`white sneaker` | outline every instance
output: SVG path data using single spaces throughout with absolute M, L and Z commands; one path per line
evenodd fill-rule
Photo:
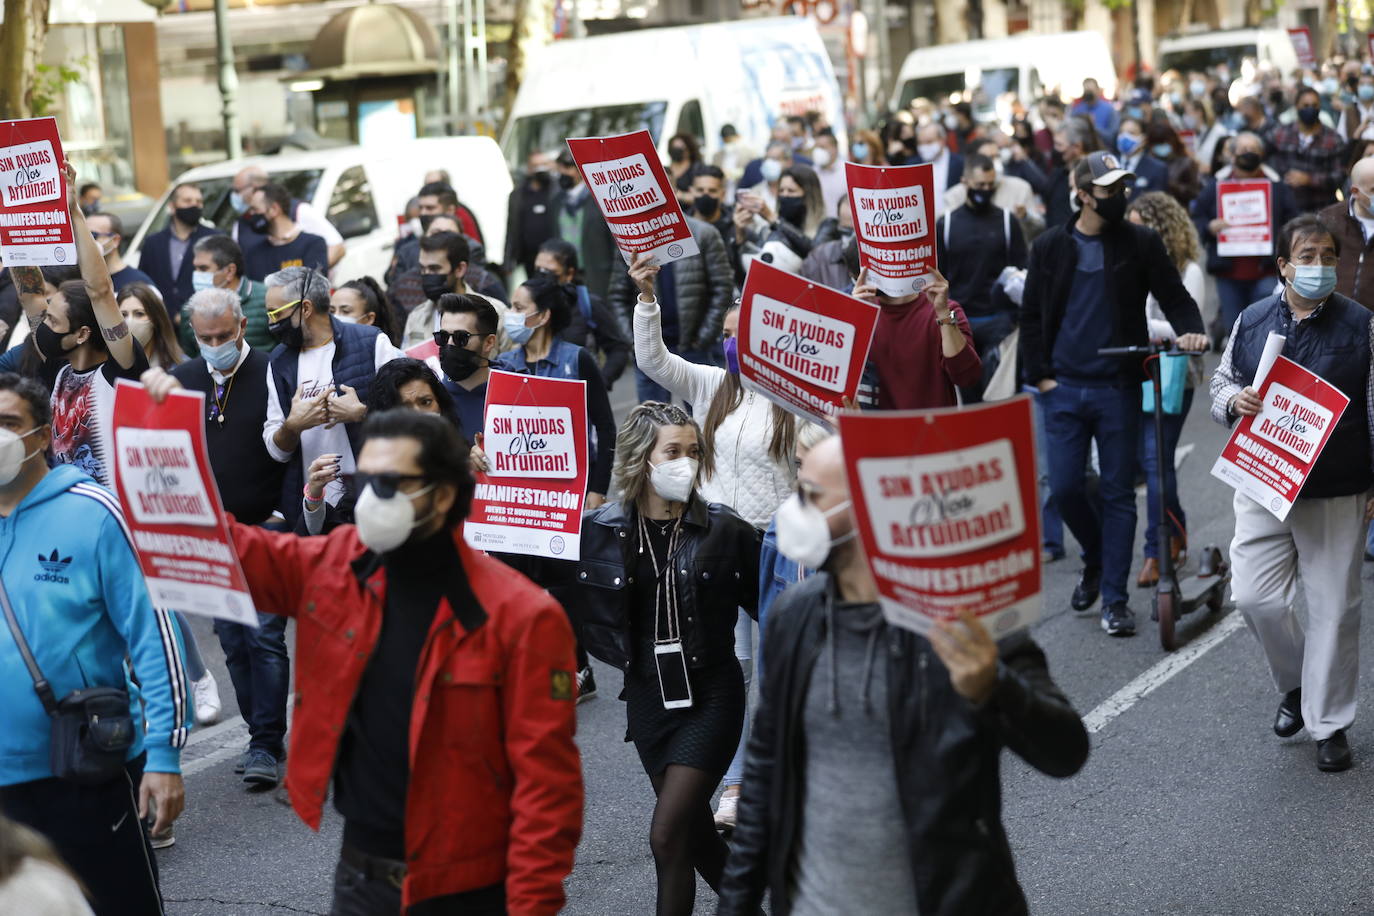
M 723 794 L 720 799 L 714 817 L 715 826 L 718 830 L 731 831 L 735 828 L 738 798 L 738 794 Z
M 215 678 L 212 673 L 207 669 L 205 676 L 200 680 L 192 682 L 196 722 L 204 727 L 216 722 L 222 710 L 222 706 Z

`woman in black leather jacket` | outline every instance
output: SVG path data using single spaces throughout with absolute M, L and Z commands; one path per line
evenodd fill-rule
M 717 890 L 729 848 L 716 833 L 709 800 L 731 761 L 740 736 L 746 700 L 742 675 L 732 647 L 738 607 L 756 615 L 760 534 L 726 506 L 705 503 L 696 492 L 697 481 L 712 463 L 700 430 L 684 410 L 649 401 L 633 410 L 617 435 L 614 476 L 621 500 L 608 503 L 584 517 L 576 586 L 557 591 L 579 623 L 584 647 L 599 659 L 624 670 L 629 740 L 633 741 L 657 796 L 649 837 L 658 876 L 658 916 L 691 914 L 696 894 L 694 869 Z

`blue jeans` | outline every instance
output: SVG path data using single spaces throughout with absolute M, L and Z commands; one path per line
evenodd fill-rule
M 1186 534 L 1186 517 L 1178 497 L 1175 467 L 1175 453 L 1185 421 L 1193 400 L 1194 389 L 1189 387 L 1184 392 L 1181 412 L 1176 415 L 1164 413 L 1162 417 L 1164 456 L 1163 485 L 1166 505 L 1173 522 L 1172 529 L 1181 537 Z M 1159 499 L 1160 477 L 1157 465 L 1155 425 L 1152 414 L 1141 414 L 1142 448 L 1141 461 L 1147 483 L 1147 525 L 1144 537 L 1144 557 L 1158 559 L 1160 555 L 1157 533 L 1161 521 L 1159 517 Z
M 1126 602 L 1137 515 L 1133 482 L 1137 450 L 1141 395 L 1139 385 L 1119 387 L 1087 387 L 1063 382 L 1040 397 L 1044 407 L 1052 493 L 1063 519 L 1081 546 L 1086 568 L 1101 568 L 1103 606 Z M 1097 444 L 1100 475 L 1099 490 L 1100 510 L 1087 492 L 1085 471 L 1092 442 Z
M 743 726 L 736 752 L 729 766 L 723 782 L 726 787 L 741 785 L 743 781 L 744 763 L 749 734 L 750 710 L 748 695 L 754 671 L 753 654 L 754 647 L 753 630 L 754 620 L 743 610 L 739 610 L 735 633 L 735 654 L 741 666 L 744 679 L 746 702 Z
M 1247 306 L 1272 294 L 1277 282 L 1277 277 L 1271 275 L 1252 281 L 1238 281 L 1220 276 L 1215 277 L 1219 306 L 1219 318 L 1222 324 L 1221 331 L 1223 337 L 1230 334 L 1238 317 Z
M 226 663 L 241 713 L 249 726 L 250 748 L 266 751 L 280 761 L 284 756 L 284 742 L 287 724 L 286 713 L 290 674 L 290 666 L 285 637 L 287 620 L 282 616 L 258 613 L 258 629 L 220 619 L 215 620 L 214 627 L 226 657 Z
M 1056 556 L 1061 556 L 1065 553 L 1063 541 L 1063 522 L 1053 496 L 1049 481 L 1048 459 L 1046 452 L 1048 444 L 1045 425 L 1045 409 L 1042 403 L 1042 396 L 1034 386 L 1023 386 L 1022 390 L 1033 395 L 1034 413 L 1037 440 L 1040 444 L 1037 454 L 1037 470 L 1041 496 L 1042 538 L 1042 546 Z
M 654 401 L 665 403 L 673 403 L 673 396 L 669 391 L 652 380 L 636 366 L 636 391 L 639 402 Z M 680 349 L 674 344 L 666 344 L 669 352 L 680 356 L 690 362 L 702 365 L 715 365 L 706 351 L 687 349 Z M 686 409 L 691 413 L 692 405 L 687 404 Z
M 207 671 L 194 636 L 184 615 L 179 611 L 173 611 L 172 616 L 179 629 L 184 647 L 185 665 L 188 676 L 192 682 L 203 680 Z

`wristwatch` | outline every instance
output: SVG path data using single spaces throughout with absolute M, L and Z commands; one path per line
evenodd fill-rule
M 947 318 L 940 318 L 937 316 L 936 321 L 937 325 L 942 325 L 954 327 L 957 327 L 958 321 L 951 309 Z

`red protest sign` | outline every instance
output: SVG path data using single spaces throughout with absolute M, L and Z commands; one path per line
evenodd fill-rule
M 1259 392 L 1263 406 L 1259 415 L 1241 418 L 1212 469 L 1211 474 L 1260 504 L 1281 520 L 1285 519 L 1350 399 L 1335 386 L 1281 355 L 1262 381 Z
M 76 248 L 67 202 L 68 196 L 63 154 L 55 119 L 47 118 L 0 121 L 0 258 L 10 266 L 76 265 Z
M 1287 30 L 1300 66 L 1305 69 L 1314 69 L 1318 66 L 1312 44 L 1310 29 L 1306 27 L 1287 28 Z
M 463 533 L 468 544 L 481 550 L 579 560 L 583 502 L 588 480 L 588 429 L 585 382 L 492 371 L 488 382 L 485 418 L 484 448 L 491 470 L 477 474 L 477 486 Z
M 921 290 L 934 279 L 930 276 L 936 269 L 934 172 L 931 164 L 895 167 L 869 166 L 846 162 L 845 168 L 861 266 L 868 269 L 868 281 L 886 295 L 900 298 Z
M 787 409 L 826 424 L 830 415 L 843 407 L 843 398 L 855 398 L 881 309 L 876 304 L 865 302 L 789 273 L 757 259 L 752 262 L 744 285 L 738 336 L 738 354 L 741 383 Z
M 1270 256 L 1275 252 L 1272 228 L 1273 194 L 1271 183 L 1266 179 L 1221 181 L 1217 182 L 1217 216 L 1229 225 L 1217 234 L 1217 254 L 1222 257 L 1245 256 Z
M 1041 605 L 1041 543 L 1031 398 L 1022 394 L 1010 400 L 960 409 L 840 414 L 839 425 L 851 497 L 859 533 L 888 622 L 922 633 L 965 608 L 981 619 L 995 638 L 1027 625 L 1039 616 Z
M 113 409 L 114 444 L 114 480 L 152 601 L 156 606 L 216 617 L 255 627 L 259 624 L 248 587 L 233 547 L 204 440 L 204 393 L 175 391 L 160 405 L 156 404 L 140 384 L 118 380 Z
M 650 252 L 657 266 L 697 254 L 699 249 L 689 230 L 683 212 L 648 131 L 641 131 L 613 137 L 568 139 L 567 144 L 585 183 L 594 197 L 627 264 L 641 253 Z

